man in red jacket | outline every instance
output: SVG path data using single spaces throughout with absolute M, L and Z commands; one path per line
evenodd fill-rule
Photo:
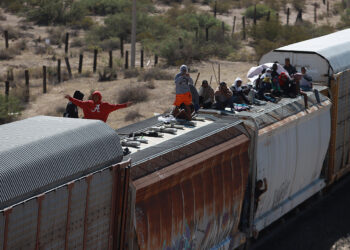
M 83 109 L 84 117 L 86 119 L 95 119 L 100 120 L 104 122 L 106 122 L 108 117 L 110 113 L 118 109 L 125 108 L 131 105 L 133 103 L 129 102 L 121 104 L 116 104 L 116 105 L 105 102 L 101 102 L 102 98 L 102 94 L 98 91 L 94 91 L 92 95 L 92 100 L 84 101 L 79 100 L 71 97 L 70 95 L 66 95 L 65 98 L 66 98 L 74 104 L 79 107 Z

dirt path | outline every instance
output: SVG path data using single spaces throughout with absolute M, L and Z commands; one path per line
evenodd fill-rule
M 288 222 L 284 225 L 277 233 L 273 233 L 273 229 L 269 232 L 264 233 L 267 238 L 270 233 L 271 237 L 262 244 L 255 245 L 254 250 L 258 249 L 265 250 L 314 250 L 346 250 L 350 249 L 350 176 L 347 176 L 339 186 L 339 184 L 331 189 L 330 192 L 325 195 L 324 199 L 302 212 L 302 215 L 290 223 Z

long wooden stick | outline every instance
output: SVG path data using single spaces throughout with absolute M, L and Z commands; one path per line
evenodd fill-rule
M 200 75 L 200 71 L 197 75 L 197 76 L 194 86 L 196 86 L 198 80 Z
M 218 81 L 220 84 L 220 74 L 221 76 L 220 71 L 220 64 L 218 64 Z
M 210 86 L 212 82 L 212 74 L 210 78 L 210 84 L 209 82 Z
M 215 70 L 213 65 L 212 63 L 212 67 L 214 74 L 217 84 L 219 84 L 218 80 L 217 79 Z

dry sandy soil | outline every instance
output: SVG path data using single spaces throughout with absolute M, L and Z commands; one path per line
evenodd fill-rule
M 52 46 L 52 52 L 41 55 L 33 53 L 39 44 L 34 41 L 39 39 L 42 41 L 49 36 L 47 27 L 40 27 L 26 22 L 21 18 L 8 13 L 4 13 L 6 20 L 1 22 L 1 27 L 15 27 L 24 35 L 21 39 L 14 41 L 10 41 L 10 47 L 23 40 L 26 42 L 27 48 L 23 53 L 8 61 L 0 61 L 0 92 L 3 94 L 5 74 L 9 68 L 13 68 L 15 73 L 15 80 L 18 76 L 23 74 L 24 69 L 30 68 L 31 80 L 30 85 L 31 101 L 26 107 L 18 119 L 22 119 L 33 116 L 40 115 L 48 115 L 61 116 L 67 102 L 63 97 L 66 94 L 71 94 L 77 89 L 83 92 L 87 97 L 92 90 L 98 90 L 102 92 L 104 100 L 113 103 L 117 103 L 119 92 L 124 89 L 135 85 L 141 87 L 148 83 L 142 82 L 138 82 L 137 78 L 129 79 L 124 79 L 122 71 L 119 74 L 118 80 L 109 82 L 97 82 L 98 76 L 97 74 L 84 78 L 74 78 L 55 85 L 48 84 L 48 94 L 42 94 L 41 75 L 41 69 L 43 65 L 50 67 L 57 67 L 57 61 L 52 58 L 61 58 L 62 62 L 63 72 L 65 70 L 63 49 L 56 46 Z M 137 111 L 141 116 L 137 119 L 145 119 L 150 117 L 157 113 L 162 113 L 167 111 L 171 108 L 174 97 L 174 85 L 172 80 L 166 81 L 154 81 L 155 89 L 148 89 L 149 95 L 149 101 L 136 104 L 126 109 L 116 111 L 110 115 L 107 123 L 114 128 L 118 128 L 137 121 L 125 121 L 125 115 L 132 111 Z M 191 66 L 192 70 L 200 73 L 198 88 L 203 78 L 209 81 L 212 76 L 212 84 L 215 89 L 216 81 L 213 72 L 212 66 L 213 64 L 217 73 L 218 63 L 221 65 L 221 81 L 225 81 L 230 85 L 237 76 L 245 79 L 246 73 L 250 67 L 255 66 L 253 63 L 237 62 L 219 61 L 212 59 L 212 61 L 197 63 Z M 219 19 L 232 26 L 233 16 L 237 16 L 236 31 L 240 31 L 241 23 L 242 9 L 231 9 L 227 15 L 218 15 Z M 78 56 L 80 52 L 80 48 L 70 48 L 70 62 L 74 74 L 76 75 L 78 64 Z M 92 54 L 88 52 L 84 52 L 84 71 L 92 72 Z M 313 1 L 308 1 L 306 12 L 303 16 L 305 20 L 313 21 Z M 98 61 L 99 68 L 108 64 L 108 57 L 107 53 L 100 53 Z M 325 18 L 318 22 L 319 24 L 326 23 L 335 24 L 340 18 L 334 15 L 332 18 Z M 146 68 L 150 68 L 154 64 L 152 55 L 145 55 Z M 165 70 L 174 75 L 178 72 L 178 68 L 170 67 Z M 196 5 L 196 7 L 202 11 L 209 11 L 209 6 Z M 326 13 L 326 6 L 321 3 L 318 13 Z M 15 81 L 17 86 L 23 86 L 23 75 L 20 81 Z M 279 14 L 281 19 L 285 21 L 285 14 L 282 10 Z M 296 13 L 292 10 L 290 20 L 295 20 Z M 160 11 L 165 11 L 168 6 L 157 6 Z M 3 37 L 0 37 L 0 48 L 3 48 L 4 42 Z M 136 67 L 139 67 L 139 55 L 137 55 L 136 63 Z M 119 57 L 119 52 L 115 51 L 114 59 Z M 101 18 L 96 17 L 95 20 L 101 23 Z M 192 73 L 191 77 L 196 78 L 197 73 Z M 10 92 L 15 92 L 17 88 L 11 88 Z M 124 49 L 129 50 L 130 46 L 127 44 Z M 253 53 L 251 48 L 245 50 Z M 24 30 L 22 26 L 28 26 Z M 76 36 L 83 36 L 81 33 Z M 75 38 L 71 37 L 71 41 Z M 122 63 L 122 59 L 118 62 Z

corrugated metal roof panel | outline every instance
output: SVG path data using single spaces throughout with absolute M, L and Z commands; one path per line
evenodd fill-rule
M 90 120 L 89 120 L 39 116 L 0 126 L 0 209 L 4 208 L 8 206 L 43 192 L 74 179 L 119 162 L 122 160 L 122 150 L 119 137 L 116 132 L 103 122 Z
M 348 58 L 350 57 L 350 29 L 346 29 L 341 31 L 340 31 L 327 35 L 307 40 L 289 45 L 273 50 L 276 51 L 285 51 L 305 53 L 314 53 L 318 54 L 328 61 L 334 72 L 335 73 L 341 72 L 345 70 L 350 68 L 350 62 Z

